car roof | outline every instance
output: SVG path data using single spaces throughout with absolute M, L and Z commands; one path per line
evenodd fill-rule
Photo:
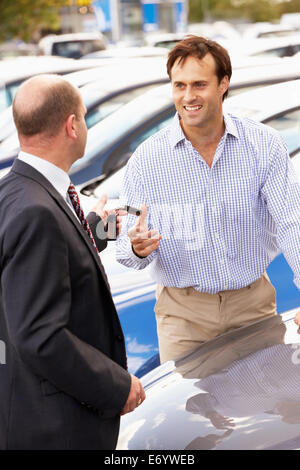
M 297 395 L 300 384 L 299 362 L 300 348 L 300 338 L 293 320 L 297 309 L 286 314 L 273 316 L 243 327 L 230 331 L 203 344 L 195 350 L 176 360 L 166 362 L 141 378 L 147 397 L 144 403 L 131 414 L 125 415 L 122 420 L 117 450 L 132 449 L 188 449 L 192 450 L 205 449 L 265 449 L 278 446 L 288 446 L 287 441 L 300 436 L 299 402 Z M 298 419 L 292 426 L 285 420 L 276 407 L 280 402 L 293 404 Z M 227 425 L 219 427 L 217 422 L 209 419 L 209 410 L 234 420 L 234 426 Z
M 250 86 L 254 84 L 278 83 L 282 81 L 291 80 L 300 78 L 300 60 L 294 56 L 290 57 L 279 58 L 274 62 L 266 64 L 262 63 L 246 68 L 234 68 L 230 82 L 230 87 L 232 88 L 244 86 Z
M 74 59 L 51 56 L 40 56 L 36 57 L 30 56 L 24 57 L 17 57 L 13 59 L 2 61 L 0 61 L 0 86 L 18 81 L 24 80 L 36 74 L 49 73 L 68 73 L 75 71 L 86 69 L 94 67 L 99 67 L 99 61 L 89 60 L 91 61 L 79 61 Z
M 80 60 L 84 60 L 87 58 L 97 58 L 101 59 L 106 58 L 120 58 L 139 57 L 166 56 L 169 52 L 168 48 L 158 47 L 144 46 L 140 47 L 134 46 L 128 47 L 122 47 L 118 48 L 114 47 L 108 48 L 104 50 L 92 52 L 80 58 Z
M 287 24 L 281 24 L 283 23 L 276 24 L 268 22 L 260 22 L 248 26 L 245 30 L 243 34 L 243 38 L 259 38 L 261 34 L 266 34 L 278 33 L 289 34 L 293 34 L 293 35 L 297 34 L 297 27 Z M 278 35 L 274 37 L 279 37 Z
M 300 79 L 268 86 L 249 91 L 227 99 L 224 103 L 224 107 L 225 111 L 229 111 L 237 114 L 246 116 L 259 121 L 263 121 L 269 117 L 279 114 L 286 110 L 293 109 L 300 106 Z M 274 98 L 276 95 L 276 101 Z
M 83 32 L 79 33 L 74 33 L 55 35 L 56 34 L 51 34 L 44 37 L 39 41 L 39 45 L 42 46 L 49 43 L 50 44 L 59 42 L 80 41 L 99 39 L 103 39 L 104 35 L 98 32 L 89 32 L 81 33 Z
M 281 37 L 264 38 L 252 39 L 246 40 L 248 39 L 241 40 L 239 44 L 232 48 L 232 52 L 236 48 L 242 51 L 245 55 L 262 53 L 265 51 L 287 46 L 300 44 L 300 33 L 293 35 L 289 35 Z
M 110 59 L 105 60 L 105 66 L 102 65 L 102 61 L 97 61 L 98 66 L 91 69 L 87 69 L 70 73 L 64 76 L 64 78 L 71 82 L 75 86 L 80 87 L 99 80 L 118 81 L 120 85 L 125 81 L 131 80 L 133 81 L 141 77 L 157 76 L 162 75 L 167 76 L 165 58 L 159 57 L 147 58 L 126 58 L 118 60 Z M 122 71 L 122 79 L 120 79 L 120 71 Z

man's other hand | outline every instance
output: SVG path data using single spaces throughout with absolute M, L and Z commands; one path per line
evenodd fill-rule
M 130 373 L 131 377 L 131 386 L 128 398 L 123 409 L 120 414 L 121 416 L 133 411 L 137 407 L 144 401 L 146 397 L 145 392 L 141 384 L 140 380 L 136 377 Z
M 300 311 L 298 312 L 297 312 L 296 316 L 294 320 L 294 321 L 299 328 L 298 327 L 297 333 L 300 334 Z
M 148 230 L 148 227 L 146 223 L 147 207 L 144 203 L 141 208 L 141 214 L 138 218 L 136 224 L 128 231 L 128 235 L 130 239 L 134 253 L 140 257 L 146 257 L 158 248 L 162 237 L 161 236 L 156 229 Z
M 116 233 L 117 237 L 120 233 L 122 228 L 122 217 L 128 214 L 127 211 L 119 210 L 106 210 L 105 208 L 108 199 L 106 194 L 103 194 L 100 198 L 97 204 L 92 208 L 92 212 L 95 212 L 102 220 L 105 227 L 107 224 L 107 219 L 110 214 L 116 214 L 117 216 L 117 220 Z

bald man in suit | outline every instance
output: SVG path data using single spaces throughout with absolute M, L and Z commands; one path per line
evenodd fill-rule
M 119 430 L 120 415 L 133 411 L 145 398 L 145 393 L 139 380 L 127 372 L 124 338 L 99 254 L 107 242 L 96 237 L 97 225 L 103 223 L 107 215 L 102 200 L 86 219 L 80 208 L 75 189 L 71 184 L 68 172 L 72 164 L 84 155 L 87 133 L 84 116 L 86 112 L 79 91 L 59 76 L 41 75 L 30 79 L 22 84 L 16 95 L 13 106 L 14 117 L 19 136 L 21 151 L 10 172 L 0 182 L 0 255 L 1 277 L 0 300 L 0 337 L 6 346 L 6 362 L 0 366 L 0 449 L 115 449 Z

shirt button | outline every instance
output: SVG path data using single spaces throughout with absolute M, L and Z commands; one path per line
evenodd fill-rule
M 221 265 L 224 265 L 225 262 L 223 258 L 222 260 L 220 260 Z
M 212 207 L 212 212 L 215 213 L 216 211 L 216 207 Z
M 219 235 L 216 231 L 215 236 L 215 238 L 218 239 L 219 237 Z

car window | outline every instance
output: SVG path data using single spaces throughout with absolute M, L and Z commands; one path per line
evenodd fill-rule
M 180 40 L 163 40 L 155 43 L 155 47 L 160 47 L 167 48 L 171 50 L 174 46 L 176 46 L 179 41 Z
M 3 86 L 4 87 L 0 87 L 0 112 L 4 111 L 9 105 L 8 101 L 7 96 L 6 88 Z
M 10 104 L 8 105 L 11 105 L 14 98 L 19 87 L 21 83 L 21 81 L 14 83 L 8 86 L 7 88 L 10 98 Z
M 131 140 L 129 147 L 129 151 L 133 153 L 139 145 L 153 134 L 170 124 L 174 117 L 173 115 L 168 117 L 164 120 L 158 123 L 156 123 L 148 129 L 143 131 L 143 132 Z
M 112 175 L 106 179 L 101 183 L 99 185 L 95 191 L 95 196 L 99 198 L 101 194 L 106 193 L 109 199 L 118 199 L 120 196 L 120 192 L 122 184 L 124 174 L 125 170 L 125 165 L 128 159 L 131 155 L 141 143 L 153 134 L 157 132 L 161 129 L 170 124 L 173 119 L 173 115 L 172 115 L 149 127 L 141 132 L 132 139 L 130 140 L 129 145 L 124 148 L 124 158 L 120 160 L 122 161 L 124 166 Z
M 253 54 L 255 56 L 260 56 L 269 55 L 281 58 L 284 57 L 288 57 L 292 56 L 296 53 L 293 46 L 283 46 L 285 47 L 280 47 L 268 50 Z
M 89 40 L 84 41 L 75 41 L 56 43 L 53 44 L 53 54 L 69 58 L 78 58 L 89 53 L 100 50 L 103 50 L 104 46 L 101 40 Z
M 265 124 L 269 125 L 277 130 L 281 134 L 287 145 L 289 153 L 292 153 L 300 147 L 300 108 L 275 118 L 271 120 L 266 121 Z
M 284 37 L 292 35 L 293 36 L 296 34 L 295 30 L 280 30 L 278 31 L 274 31 L 262 32 L 257 35 L 258 38 L 265 38 Z
M 157 83 L 154 84 L 136 88 L 117 95 L 105 101 L 94 107 L 88 111 L 85 118 L 87 127 L 88 129 L 96 124 L 114 112 L 122 106 L 138 96 L 157 86 Z
M 96 197 L 96 198 L 100 198 L 102 194 L 106 194 L 109 200 L 110 199 L 119 199 L 120 195 L 120 191 L 122 186 L 123 179 L 125 171 L 125 166 L 122 167 L 122 168 L 102 182 L 97 188 L 94 193 Z
M 12 105 L 12 102 L 19 87 L 21 83 L 21 81 L 13 83 L 0 88 L 0 112 L 4 110 L 8 107 Z
M 250 85 L 242 87 L 233 88 L 229 88 L 228 97 L 231 97 L 240 94 L 266 86 L 270 85 L 270 83 L 260 83 L 258 84 Z

